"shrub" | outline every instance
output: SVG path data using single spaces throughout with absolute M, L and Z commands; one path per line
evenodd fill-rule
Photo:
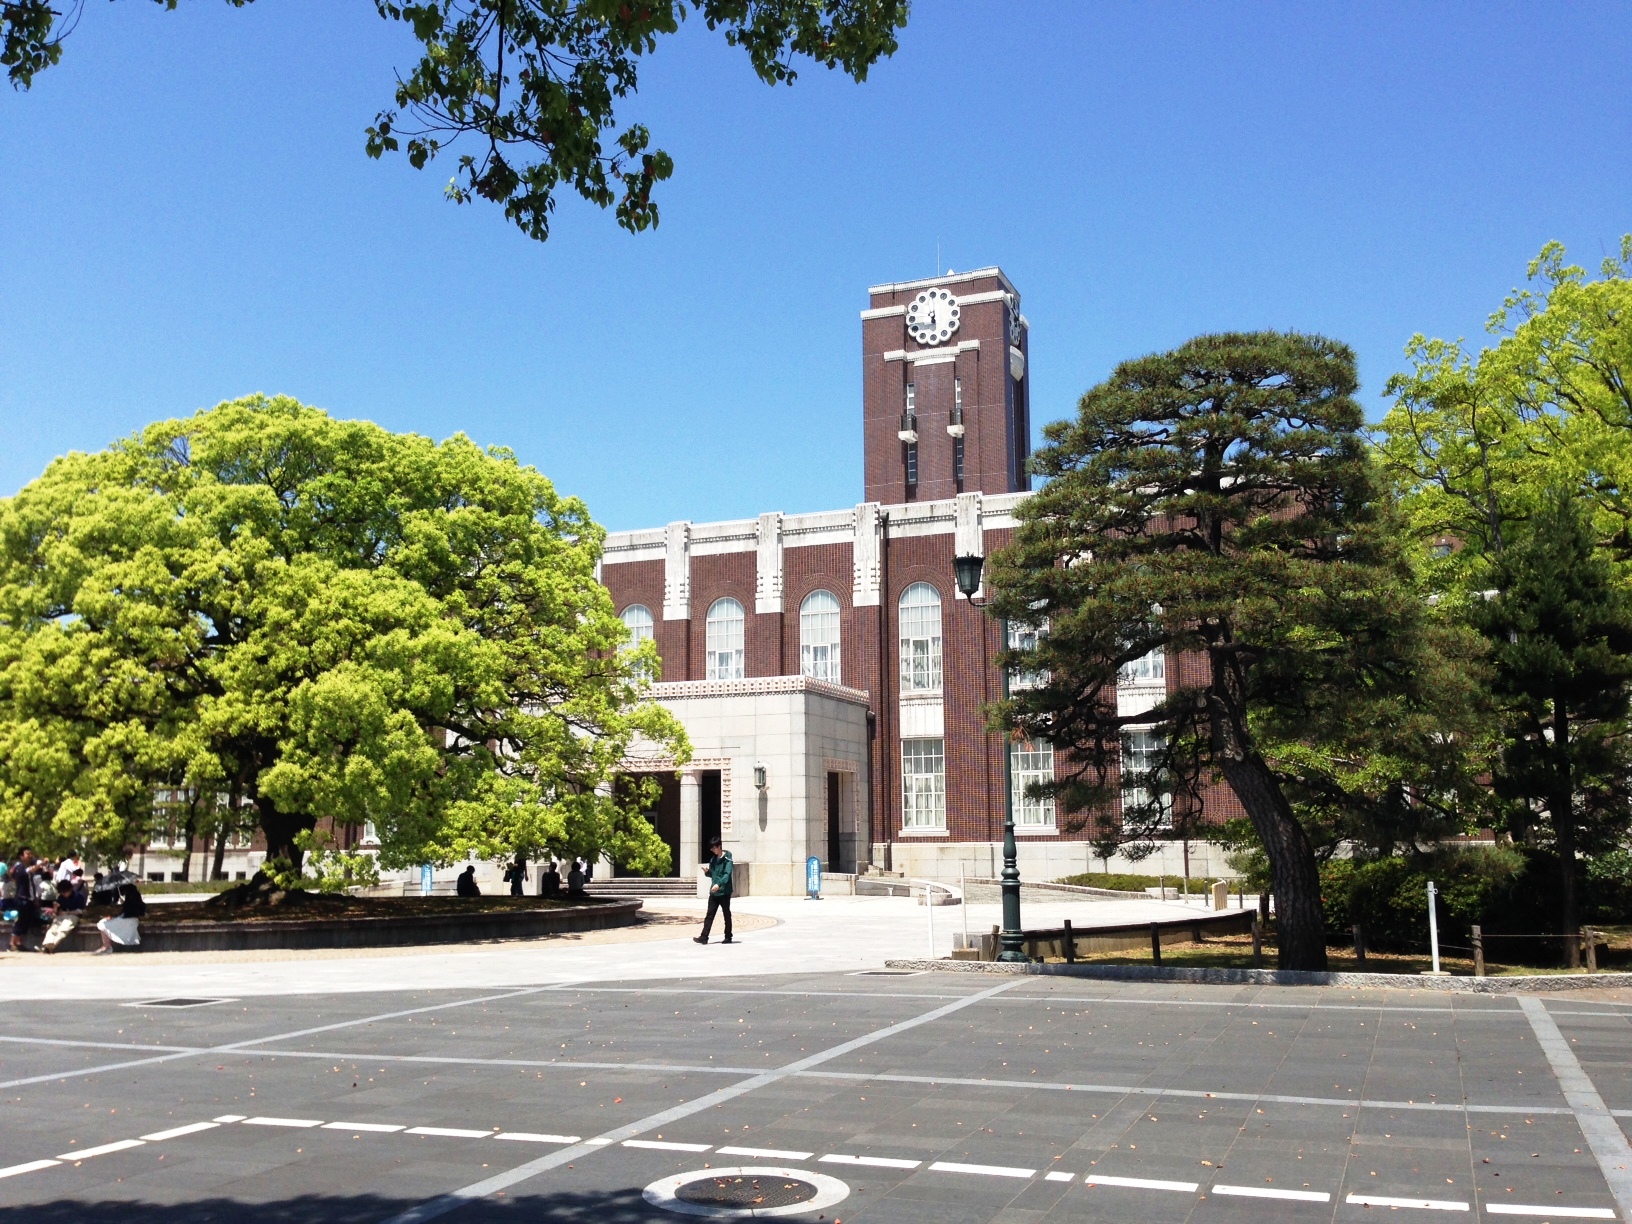
M 1347 872 L 1334 861 L 1323 878 L 1323 899 L 1329 933 L 1345 936 L 1354 922 L 1361 925 L 1368 945 L 1382 950 L 1419 951 L 1428 945 L 1427 884 L 1432 879 L 1437 891 L 1436 915 L 1442 944 L 1468 945 L 1475 922 L 1494 930 L 1539 929 L 1521 884 L 1536 866 L 1518 851 L 1502 847 L 1447 848 L 1418 858 L 1392 857 L 1348 865 Z
M 1591 921 L 1609 923 L 1632 923 L 1632 851 L 1621 849 L 1598 856 L 1587 862 L 1583 873 L 1584 911 Z

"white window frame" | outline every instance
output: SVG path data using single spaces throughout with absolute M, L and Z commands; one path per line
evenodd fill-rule
M 1158 646 L 1140 657 L 1123 664 L 1118 673 L 1118 687 L 1166 687 L 1166 646 Z
M 741 602 L 729 597 L 722 597 L 711 604 L 705 618 L 705 678 L 709 680 L 731 680 L 745 678 L 745 611 Z
M 1154 727 L 1138 726 L 1123 728 L 1121 756 L 1123 764 L 1121 795 L 1121 806 L 1124 813 L 1140 809 L 1150 803 L 1149 792 L 1142 786 L 1129 784 L 1127 779 L 1130 774 L 1145 772 L 1149 754 L 1161 752 L 1165 745 L 1164 739 Z M 1173 828 L 1173 795 L 1165 791 L 1159 798 L 1162 817 L 1153 827 L 1161 831 Z M 1154 747 L 1140 747 L 1135 736 L 1154 742 Z M 1140 769 L 1128 768 L 1136 760 L 1140 762 Z
M 942 691 L 943 677 L 942 599 L 939 591 L 928 582 L 914 582 L 903 592 L 898 602 L 898 634 L 900 649 L 900 685 L 902 693 L 938 693 Z
M 832 592 L 822 589 L 808 593 L 800 603 L 800 666 L 802 675 L 841 684 L 842 605 Z
M 1016 830 L 1039 831 L 1053 831 L 1057 828 L 1055 799 L 1051 796 L 1032 797 L 1027 794 L 1027 787 L 1034 783 L 1051 783 L 1054 778 L 1054 751 L 1051 742 L 1039 739 L 1032 741 L 1010 741 L 1010 776 L 1012 808 Z
M 626 650 L 633 650 L 639 647 L 642 642 L 655 640 L 655 619 L 650 609 L 642 604 L 636 603 L 628 606 L 620 614 L 620 618 L 629 632 L 629 639 L 624 648 Z M 642 668 L 644 679 L 651 680 L 655 679 L 649 668 Z
M 1050 622 L 1044 617 L 1038 624 L 1030 625 L 1008 622 L 1008 646 L 1011 651 L 1022 651 L 1035 652 L 1040 640 L 1047 636 Z M 1032 689 L 1046 686 L 1050 680 L 1050 672 L 1045 669 L 1036 670 L 1011 668 L 1008 678 L 1010 692 Z
M 901 740 L 902 796 L 902 830 L 909 833 L 944 832 L 946 827 L 945 810 L 945 765 L 944 738 L 915 738 Z

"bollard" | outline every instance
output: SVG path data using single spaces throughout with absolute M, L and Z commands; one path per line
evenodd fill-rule
M 1252 951 L 1254 968 L 1263 968 L 1262 941 L 1262 923 L 1259 915 L 1256 911 L 1253 915 L 1252 928 Z
M 1159 924 L 1152 922 L 1151 927 L 1151 941 L 1153 962 L 1159 966 L 1162 961 Z
M 1596 959 L 1596 930 L 1590 928 L 1582 928 L 1582 936 L 1584 947 L 1586 972 L 1595 973 L 1597 968 Z
M 1064 958 L 1067 963 L 1075 963 L 1074 933 L 1073 933 L 1071 920 L 1067 917 L 1064 921 L 1064 937 L 1063 944 Z
M 1474 968 L 1474 977 L 1486 977 L 1484 953 L 1482 938 L 1482 927 L 1476 924 L 1471 927 Z
M 1355 923 L 1352 928 L 1353 942 L 1357 966 L 1364 966 L 1366 962 L 1366 948 L 1362 924 Z

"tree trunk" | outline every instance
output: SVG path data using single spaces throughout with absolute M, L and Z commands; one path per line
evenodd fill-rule
M 1318 869 L 1313 849 L 1271 770 L 1253 744 L 1247 724 L 1245 673 L 1240 658 L 1224 650 L 1211 654 L 1211 683 L 1207 700 L 1213 758 L 1245 810 L 1265 848 L 1270 866 L 1277 921 L 1278 968 L 1324 972 L 1328 968 Z
M 1224 777 L 1252 821 L 1269 857 L 1277 920 L 1278 968 L 1323 971 L 1328 968 L 1318 870 L 1313 850 L 1267 766 L 1255 751 L 1235 758 L 1226 757 L 1220 762 Z
M 224 824 L 217 832 L 214 850 L 213 863 L 210 875 L 211 880 L 221 879 L 224 875 L 224 854 L 229 832 Z
M 296 835 L 312 827 L 312 822 L 301 815 L 282 812 L 269 798 L 256 796 L 254 803 L 259 815 L 260 827 L 265 837 L 267 859 L 282 858 L 287 860 L 295 872 L 300 870 L 303 860 L 303 851 L 296 843 Z
M 180 876 L 181 882 L 190 882 L 194 839 L 196 835 L 197 823 L 197 797 L 188 806 L 188 815 L 182 831 L 182 839 L 183 849 Z

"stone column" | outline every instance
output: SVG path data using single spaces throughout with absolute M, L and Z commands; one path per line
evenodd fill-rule
M 700 772 L 693 770 L 683 770 L 680 779 L 680 825 L 679 840 L 680 846 L 677 874 L 682 879 L 696 883 L 700 858 Z

